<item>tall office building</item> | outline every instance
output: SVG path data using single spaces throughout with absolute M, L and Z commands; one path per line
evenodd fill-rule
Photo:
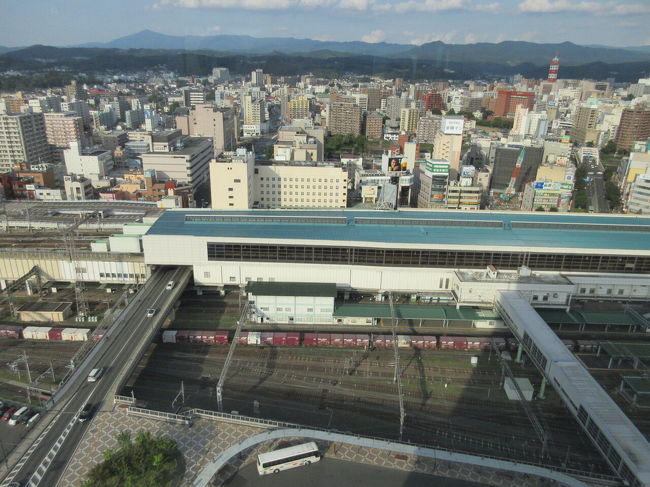
M 329 113 L 328 127 L 331 135 L 344 135 L 346 134 L 361 135 L 361 108 L 353 103 L 339 102 L 334 102 L 330 104 Z
M 382 96 L 381 95 L 381 89 L 377 87 L 367 87 L 361 89 L 361 93 L 367 95 L 367 110 L 371 112 L 380 109 L 381 105 Z
M 243 110 L 244 114 L 244 125 L 258 125 L 262 124 L 265 120 L 265 110 L 264 101 L 260 100 L 256 100 L 252 95 L 246 95 L 244 98 Z
M 433 115 L 431 116 L 421 117 L 418 122 L 416 136 L 417 142 L 424 143 L 433 144 L 436 136 L 440 130 L 442 121 L 442 116 L 438 115 Z
M 400 131 L 405 132 L 409 134 L 417 132 L 417 126 L 419 118 L 419 112 L 417 108 L 402 108 L 400 114 Z
M 574 124 L 570 133 L 572 141 L 580 145 L 584 145 L 590 142 L 595 145 L 598 143 L 600 135 L 600 130 L 597 129 L 599 114 L 598 108 L 594 106 L 579 106 L 575 114 Z
M 531 92 L 513 91 L 499 90 L 497 97 L 495 108 L 495 116 L 500 117 L 514 117 L 516 107 L 521 105 L 525 108 L 532 110 L 534 106 L 534 98 L 535 94 Z
M 438 110 L 442 111 L 446 110 L 446 105 L 442 94 L 435 91 L 424 94 L 422 98 L 425 104 L 425 110 L 428 111 Z
M 51 154 L 51 161 L 55 163 L 60 163 L 64 161 L 63 151 L 68 148 L 70 143 L 79 141 L 84 139 L 83 124 L 82 118 L 74 112 L 66 112 L 60 113 L 52 112 L 44 113 L 44 121 L 47 140 Z
M 42 113 L 23 113 L 14 115 L 0 114 L 0 173 L 11 171 L 16 166 L 23 166 L 28 169 L 33 165 L 50 162 L 50 153 L 46 135 L 44 118 Z
M 182 140 L 182 144 L 174 146 L 171 151 L 157 151 L 141 154 L 142 166 L 144 171 L 151 170 L 155 171 L 156 179 L 160 182 L 174 180 L 180 183 L 187 183 L 191 185 L 194 192 L 201 183 L 206 182 L 209 178 L 209 162 L 214 156 L 211 137 L 187 137 Z
M 176 116 L 176 127 L 181 130 L 182 135 L 209 137 L 213 138 L 214 156 L 218 155 L 225 151 L 233 150 L 236 146 L 238 131 L 238 122 L 233 109 L 216 109 L 212 104 L 202 104 L 189 111 L 188 115 Z
M 615 140 L 618 149 L 631 150 L 632 146 L 635 141 L 646 141 L 650 136 L 650 109 L 640 106 L 633 109 L 625 109 L 622 114 Z
M 264 74 L 262 69 L 257 69 L 251 72 L 251 84 L 254 86 L 263 87 L 264 85 Z

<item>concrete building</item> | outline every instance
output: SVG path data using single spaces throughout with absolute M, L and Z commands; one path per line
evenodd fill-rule
M 448 184 L 445 203 L 447 209 L 474 210 L 480 210 L 483 193 L 483 187 L 479 185 L 465 185 L 455 181 Z
M 428 116 L 420 117 L 417 126 L 416 138 L 417 142 L 421 143 L 434 144 L 436 135 L 440 132 L 442 121 L 442 116 L 438 115 L 434 115 L 432 116 Z
M 253 155 L 242 149 L 230 160 L 222 161 L 213 161 L 210 165 L 212 209 L 288 208 L 345 208 L 347 204 L 348 172 L 347 167 L 341 164 L 291 163 L 256 164 Z
M 94 182 L 105 179 L 113 168 L 113 160 L 111 152 L 101 149 L 83 149 L 79 142 L 73 142 L 69 144 L 69 148 L 63 151 L 66 169 L 67 173 L 85 177 Z
M 82 146 L 86 146 L 83 128 L 83 120 L 74 112 L 68 112 L 62 113 L 50 112 L 44 114 L 44 119 L 47 141 L 50 147 L 51 159 L 52 163 L 62 163 L 64 160 L 63 155 L 63 151 L 68 148 L 71 142 L 82 141 Z
M 94 189 L 90 180 L 82 176 L 73 175 L 64 176 L 64 185 L 66 197 L 67 200 L 76 201 L 85 201 L 94 199 Z
M 448 160 L 433 159 L 421 161 L 415 166 L 414 197 L 414 201 L 418 208 L 446 208 L 446 201 L 447 187 L 449 182 L 450 170 L 450 164 Z
M 228 68 L 224 67 L 216 67 L 212 69 L 212 75 L 213 81 L 217 83 L 220 82 L 224 82 L 229 80 L 230 78 L 230 73 Z
M 298 96 L 291 99 L 288 103 L 287 111 L 289 120 L 302 119 L 311 119 L 311 103 L 309 98 L 305 96 Z
M 64 93 L 67 101 L 70 102 L 77 100 L 85 100 L 87 96 L 85 91 L 82 85 L 78 84 L 76 80 L 71 80 L 70 84 L 64 87 Z
M 182 135 L 191 136 L 211 137 L 213 139 L 214 155 L 217 156 L 223 152 L 233 150 L 236 146 L 238 138 L 238 120 L 233 109 L 217 109 L 213 104 L 199 104 L 189 111 L 187 115 L 176 116 L 176 127 L 181 130 Z
M 383 208 L 390 208 L 395 209 L 399 207 L 409 207 L 413 197 L 414 175 L 409 171 L 401 171 L 397 173 L 393 171 L 365 170 L 361 167 L 357 166 L 355 169 L 355 174 L 354 181 L 355 189 L 360 191 L 361 201 L 365 204 L 379 205 Z
M 434 139 L 433 159 L 446 160 L 450 162 L 450 169 L 454 171 L 457 175 L 460 165 L 460 160 L 462 149 L 462 135 L 439 132 Z
M 557 210 L 560 211 L 568 211 L 570 208 L 570 204 L 574 186 L 572 182 L 549 182 L 540 180 L 526 183 L 524 186 L 521 202 L 521 210 L 526 211 L 531 211 L 541 209 L 545 211 Z
M 50 153 L 45 128 L 44 117 L 42 113 L 23 113 L 14 115 L 0 114 L 0 173 L 11 171 L 15 166 L 19 167 L 28 168 L 32 165 L 50 162 Z
M 365 136 L 370 140 L 381 140 L 383 136 L 383 116 L 376 112 L 374 112 L 367 115 L 366 119 L 365 128 Z
M 264 87 L 264 74 L 262 69 L 257 69 L 251 72 L 251 84 L 254 86 L 260 87 Z
M 400 112 L 400 123 L 399 130 L 408 134 L 416 133 L 419 116 L 419 110 L 416 108 L 403 108 Z
M 368 112 L 373 112 L 381 108 L 382 95 L 381 94 L 381 88 L 377 87 L 370 86 L 361 88 L 361 93 L 367 95 L 367 108 Z
M 348 134 L 357 135 L 361 135 L 361 108 L 353 103 L 341 102 L 332 102 L 329 107 L 329 111 L 328 128 L 331 135 L 343 135 Z
M 209 163 L 213 156 L 212 138 L 203 137 L 185 137 L 180 144 L 174 144 L 170 147 L 171 151 L 164 151 L 141 154 L 142 166 L 144 171 L 151 170 L 155 171 L 156 179 L 160 182 L 171 180 L 192 185 L 194 192 L 198 186 L 209 180 Z
M 579 106 L 575 114 L 573 127 L 571 131 L 571 140 L 580 145 L 584 145 L 591 143 L 597 146 L 600 138 L 600 131 L 597 127 L 598 125 L 599 111 L 596 106 L 585 105 L 587 106 Z
M 643 174 L 638 174 L 635 179 L 630 188 L 626 204 L 628 213 L 645 214 L 650 213 L 650 171 Z
M 182 90 L 183 98 L 184 102 L 184 106 L 188 107 L 192 107 L 197 105 L 206 104 L 206 96 L 205 92 L 202 88 L 198 88 L 184 87 Z
M 535 94 L 532 92 L 499 90 L 496 101 L 495 110 L 495 116 L 500 117 L 514 117 L 515 113 L 516 107 L 520 105 L 531 110 L 534 108 L 534 100 Z
M 638 106 L 636 108 L 623 110 L 615 141 L 619 150 L 625 150 L 630 151 L 635 141 L 646 141 L 650 136 L 650 108 Z
M 246 286 L 246 291 L 254 314 L 258 323 L 298 323 L 331 324 L 334 308 L 334 301 L 337 295 L 336 284 L 308 283 L 258 282 L 251 279 Z
M 253 136 L 262 134 L 264 131 L 264 124 L 266 120 L 265 111 L 265 101 L 256 99 L 253 95 L 245 95 L 243 102 L 244 128 L 244 136 Z

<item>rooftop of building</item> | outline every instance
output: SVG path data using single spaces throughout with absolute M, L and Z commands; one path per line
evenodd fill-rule
M 258 210 L 236 211 L 192 210 L 172 210 L 165 212 L 148 233 L 148 235 L 178 235 L 231 238 L 238 239 L 293 240 L 389 243 L 460 247 L 537 248 L 562 249 L 604 249 L 624 251 L 650 251 L 650 217 L 614 215 L 548 214 L 516 212 L 474 212 L 414 210 L 385 211 L 333 210 Z
M 256 296 L 286 296 L 309 297 L 336 297 L 337 291 L 335 283 L 320 283 L 298 282 L 260 282 L 255 281 L 247 283 L 246 291 Z
M 155 152 L 151 152 L 141 155 L 144 156 L 155 156 L 184 155 L 190 155 L 196 152 L 200 145 L 204 144 L 206 142 L 210 142 L 213 140 L 208 137 L 185 137 L 182 141 L 182 145 L 177 148 L 173 146 L 173 150 L 169 151 Z

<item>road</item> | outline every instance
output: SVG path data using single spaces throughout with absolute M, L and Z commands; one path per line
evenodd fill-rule
M 480 487 L 484 484 L 380 467 L 326 458 L 307 467 L 300 467 L 271 475 L 259 476 L 255 464 L 249 465 L 240 470 L 236 476 L 228 483 L 228 487 L 284 487 L 292 485 L 304 487 L 356 487 L 362 485 L 371 485 L 375 487 Z
M 585 165 L 589 179 L 589 182 L 587 186 L 588 202 L 589 208 L 598 213 L 609 213 L 610 211 L 609 204 L 605 197 L 605 188 L 603 175 L 604 169 L 602 165 L 593 158 L 586 158 L 582 161 Z
M 92 360 L 87 360 L 78 368 L 82 370 L 66 384 L 67 391 L 65 397 L 60 399 L 55 408 L 58 413 L 36 443 L 37 445 L 18 470 L 14 470 L 3 482 L 3 487 L 10 479 L 31 486 L 55 486 L 67 462 L 72 456 L 90 421 L 83 423 L 77 421 L 77 414 L 86 403 L 95 404 L 95 414 L 102 414 L 102 409 L 111 407 L 111 396 L 132 365 L 136 365 L 140 355 L 149 343 L 151 334 L 159 327 L 166 313 L 182 290 L 179 285 L 172 291 L 165 291 L 165 284 L 172 279 L 177 282 L 188 275 L 188 271 L 181 268 L 163 268 L 154 273 L 143 289 L 135 296 L 135 300 L 122 313 L 98 345 L 101 348 Z M 106 373 L 96 382 L 87 382 L 87 374 L 95 367 L 106 367 Z M 161 309 L 153 318 L 146 318 L 146 309 L 151 307 Z M 55 450 L 57 443 L 61 446 L 57 454 Z M 52 462 L 49 469 L 45 468 L 48 461 Z

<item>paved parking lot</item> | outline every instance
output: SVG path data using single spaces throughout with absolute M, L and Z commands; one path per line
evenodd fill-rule
M 11 426 L 6 421 L 0 421 L 0 461 L 3 461 L 6 455 L 8 455 L 24 436 L 27 434 L 28 430 L 23 423 Z
M 326 458 L 307 467 L 300 467 L 271 475 L 261 476 L 257 473 L 255 464 L 251 464 L 241 469 L 237 475 L 225 485 L 229 487 L 284 487 L 289 486 L 312 487 L 357 487 L 363 485 L 371 485 L 375 487 L 479 487 L 485 485 L 477 483 L 445 478 L 424 474 L 385 468 Z

